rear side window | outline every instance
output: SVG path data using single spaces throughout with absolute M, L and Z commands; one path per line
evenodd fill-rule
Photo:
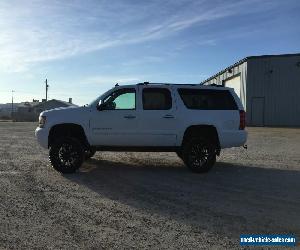
M 177 90 L 181 98 L 185 105 L 188 109 L 207 110 L 237 110 L 238 108 L 233 97 L 229 91 L 227 90 L 218 90 L 196 89 L 181 89 L 183 88 Z
M 172 101 L 171 94 L 169 90 L 164 88 L 145 88 L 144 87 L 142 96 L 143 102 L 143 109 L 146 110 L 166 110 L 171 109 L 172 105 Z

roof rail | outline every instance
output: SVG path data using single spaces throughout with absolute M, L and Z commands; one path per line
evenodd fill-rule
M 221 87 L 225 87 L 222 85 L 213 83 L 213 84 L 204 85 L 202 84 L 204 86 L 210 86 Z
M 156 83 L 145 82 L 141 83 L 136 84 L 138 85 L 168 85 L 171 83 Z
M 201 84 L 186 84 L 172 83 L 157 83 L 143 82 L 144 83 L 139 83 L 136 85 L 182 85 L 197 86 Z

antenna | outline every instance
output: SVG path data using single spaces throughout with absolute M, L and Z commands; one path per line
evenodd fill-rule
M 45 82 L 46 86 L 46 102 L 47 100 L 48 96 L 48 92 L 49 84 L 48 86 L 48 81 L 46 78 Z

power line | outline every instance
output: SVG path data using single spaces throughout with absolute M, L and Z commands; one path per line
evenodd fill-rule
M 25 91 L 17 90 L 13 92 L 23 93 L 21 94 L 27 94 L 40 95 L 40 92 L 31 92 Z M 11 90 L 0 90 L 0 92 L 5 93 L 11 93 Z

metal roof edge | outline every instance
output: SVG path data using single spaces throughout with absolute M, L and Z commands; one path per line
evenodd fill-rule
M 203 84 L 215 78 L 219 75 L 220 75 L 224 73 L 228 70 L 245 62 L 250 59 L 258 59 L 262 58 L 277 57 L 287 57 L 300 56 L 300 53 L 295 53 L 293 54 L 284 54 L 272 55 L 268 55 L 250 56 L 246 57 L 229 66 L 222 70 L 210 77 L 201 82 L 200 84 Z
M 213 79 L 219 75 L 223 74 L 224 73 L 228 70 L 245 62 L 250 57 L 246 57 L 229 66 L 222 70 L 210 77 L 200 83 L 201 84 L 203 84 Z
M 283 54 L 271 55 L 267 55 L 251 56 L 247 57 L 247 59 L 253 59 L 262 58 L 277 57 L 287 57 L 300 56 L 300 53 L 289 53 L 287 54 Z

